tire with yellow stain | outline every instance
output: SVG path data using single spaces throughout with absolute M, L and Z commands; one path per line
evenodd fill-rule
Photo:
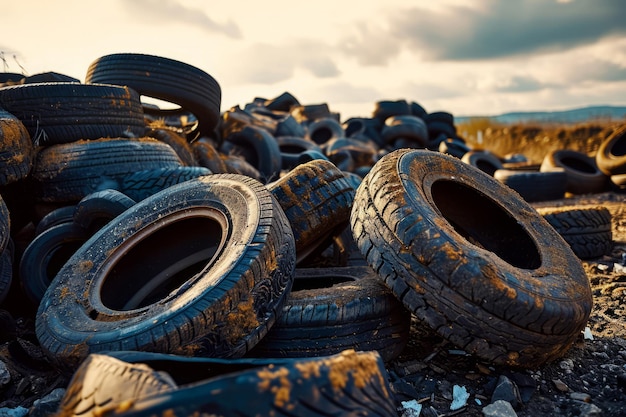
M 281 416 L 315 417 L 348 416 L 398 417 L 393 392 L 389 383 L 390 378 L 378 353 L 347 350 L 337 354 L 315 358 L 229 359 L 190 357 L 143 352 L 125 351 L 89 355 L 72 377 L 55 416 L 60 417 L 79 416 L 83 417 L 110 416 L 142 417 L 155 416 Z
M 264 336 L 280 311 L 291 288 L 295 263 L 295 246 L 290 226 L 281 208 L 264 186 L 251 178 L 234 174 L 213 174 L 174 185 L 134 205 L 101 228 L 71 256 L 50 284 L 39 305 L 36 323 L 36 335 L 44 351 L 53 363 L 63 368 L 77 366 L 89 353 L 109 350 L 134 350 L 222 357 L 241 357 Z
M 468 353 L 497 364 L 533 368 L 560 357 L 574 342 L 587 322 L 592 306 L 590 285 L 580 261 L 566 242 L 543 217 L 518 195 L 487 174 L 449 155 L 421 150 L 402 149 L 392 152 L 381 159 L 364 179 L 356 194 L 351 219 L 351 226 L 358 246 L 370 265 L 376 270 L 409 310 L 438 333 Z

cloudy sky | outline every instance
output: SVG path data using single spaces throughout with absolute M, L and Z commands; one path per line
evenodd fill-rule
M 198 0 L 59 0 L 52 2 L 24 0 L 4 3 L 0 17 L 0 46 L 2 71 L 34 74 L 51 70 L 83 80 L 89 65 L 97 58 L 111 53 L 132 52 L 162 56 L 191 64 L 214 76 L 222 88 L 222 110 L 251 102 L 255 97 L 272 98 L 289 91 L 303 104 L 326 103 L 343 118 L 371 115 L 376 101 L 404 99 L 420 103 L 428 112 L 443 110 L 458 115 L 495 115 L 511 111 L 562 110 L 591 105 L 626 105 L 626 10 L 623 0 L 414 0 L 357 1 L 319 0 L 305 2 L 280 0 L 213 2 Z

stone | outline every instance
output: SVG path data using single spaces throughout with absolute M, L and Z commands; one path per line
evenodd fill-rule
M 514 408 L 518 408 L 521 404 L 521 399 L 519 391 L 517 385 L 507 377 L 505 375 L 501 375 L 498 380 L 497 384 L 492 394 L 491 398 L 491 402 L 494 403 L 499 400 L 504 400 L 511 404 Z
M 485 417 L 517 417 L 517 414 L 511 404 L 506 401 L 502 400 L 497 401 L 488 405 L 482 409 L 482 412 Z
M 464 386 L 454 385 L 453 388 L 453 395 L 452 402 L 450 406 L 450 411 L 454 411 L 466 406 L 470 395 Z

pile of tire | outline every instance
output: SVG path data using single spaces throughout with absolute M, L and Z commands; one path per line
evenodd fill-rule
M 211 405 L 190 402 L 198 385 L 205 391 L 224 390 L 231 400 L 238 396 L 236 384 L 255 386 L 260 400 L 273 393 L 272 410 L 301 415 L 328 415 L 346 394 L 353 400 L 346 409 L 371 415 L 392 415 L 396 411 L 384 364 L 400 355 L 408 341 L 412 317 L 476 357 L 500 365 L 534 368 L 562 356 L 584 328 L 592 306 L 591 290 L 579 258 L 609 250 L 610 216 L 588 216 L 603 227 L 593 247 L 564 239 L 567 232 L 532 207 L 499 156 L 472 148 L 457 133 L 452 114 L 442 111 L 428 113 L 419 103 L 402 100 L 377 102 L 371 116 L 343 120 L 325 104 L 303 105 L 289 93 L 221 111 L 221 89 L 214 77 L 186 63 L 145 54 L 114 54 L 101 57 L 88 67 L 85 83 L 70 80 L 12 83 L 0 87 L 0 137 L 2 141 L 0 187 L 0 305 L 9 308 L 34 308 L 37 340 L 52 365 L 75 375 L 61 407 L 68 416 L 83 406 L 95 414 L 140 415 L 175 409 L 182 413 L 219 410 L 230 402 L 229 414 L 259 410 L 230 400 Z M 557 161 L 543 169 L 542 185 L 554 171 L 562 181 L 571 169 L 557 169 Z M 321 395 L 333 400 L 306 413 L 304 404 Z M 170 102 L 177 108 L 165 109 L 142 102 L 142 96 Z M 297 404 L 280 395 L 280 384 L 292 386 Z M 166 399 L 173 390 L 179 392 L 175 406 Z M 123 387 L 130 387 L 136 401 L 131 404 Z M 94 403 L 93 390 L 106 394 Z M 197 384 L 219 375 L 219 382 Z M 574 251 L 578 246 L 587 251 L 580 257 Z M 193 376 L 178 371 L 195 368 Z

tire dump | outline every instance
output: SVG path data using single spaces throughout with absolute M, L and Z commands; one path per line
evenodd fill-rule
M 222 109 L 220 83 L 202 69 L 166 57 L 121 52 L 101 57 L 89 64 L 84 82 L 58 73 L 0 80 L 0 250 L 0 305 L 4 358 L 15 365 L 0 378 L 5 407 L 18 415 L 90 416 L 349 416 L 435 416 L 433 388 L 420 372 L 429 366 L 427 359 L 411 372 L 414 332 L 426 332 L 432 353 L 446 344 L 448 353 L 479 363 L 476 378 L 508 375 L 517 383 L 518 401 L 489 401 L 491 391 L 469 393 L 455 383 L 447 402 L 446 415 L 487 415 L 489 405 L 524 411 L 524 375 L 561 360 L 575 344 L 585 340 L 595 297 L 583 262 L 609 256 L 614 246 L 612 210 L 600 205 L 554 207 L 540 203 L 576 196 L 611 192 L 618 200 L 626 187 L 626 125 L 613 130 L 594 155 L 569 148 L 550 152 L 540 164 L 521 161 L 472 145 L 458 132 L 453 115 L 444 111 L 427 112 L 419 103 L 402 99 L 376 101 L 371 117 L 342 118 L 325 104 L 302 104 L 289 92 Z M 28 369 L 48 383 L 36 390 L 27 382 Z M 147 97 L 173 103 L 177 108 L 163 109 L 142 99 Z M 48 403 L 38 399 L 54 392 Z

